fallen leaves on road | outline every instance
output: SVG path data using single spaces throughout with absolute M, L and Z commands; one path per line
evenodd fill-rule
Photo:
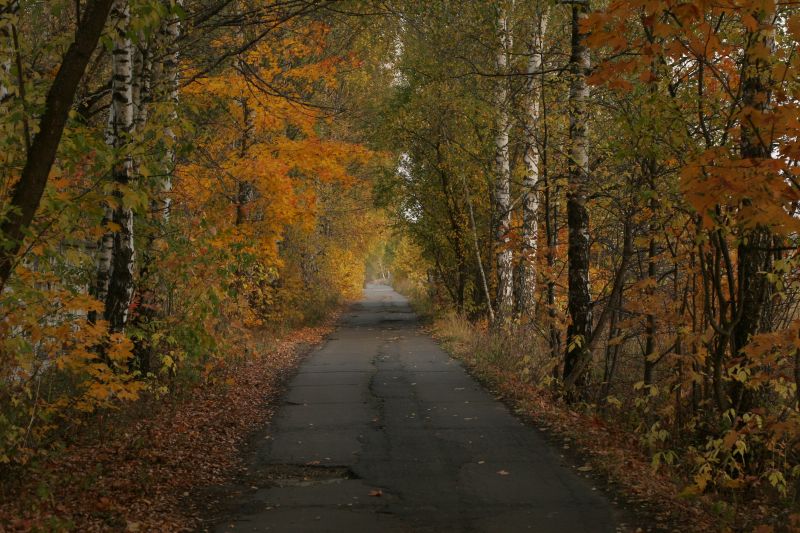
M 496 473 L 499 475 L 504 476 L 508 476 L 510 473 L 508 471 L 504 470 L 501 470 Z
M 376 489 L 369 492 L 369 496 L 374 497 L 380 497 L 384 494 L 383 493 L 381 489 Z

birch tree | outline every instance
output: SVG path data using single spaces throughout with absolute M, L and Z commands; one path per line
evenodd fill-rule
M 162 181 L 162 189 L 163 197 L 159 203 L 159 210 L 164 221 L 168 221 L 170 212 L 171 201 L 169 196 L 172 189 L 172 178 L 176 161 L 176 157 L 174 145 L 177 139 L 172 125 L 178 120 L 178 113 L 180 82 L 179 62 L 180 58 L 179 42 L 182 30 L 180 14 L 173 11 L 183 9 L 183 0 L 164 0 L 170 8 L 171 13 L 169 20 L 164 29 L 167 42 L 167 52 L 163 65 L 169 93 L 168 97 L 171 107 L 170 119 L 164 130 L 165 135 L 171 144 L 167 150 L 166 159 L 167 168 Z
M 525 95 L 527 103 L 523 129 L 525 146 L 524 158 L 525 174 L 523 181 L 523 218 L 519 282 L 520 290 L 517 305 L 520 314 L 531 318 L 535 313 L 537 273 L 536 265 L 537 251 L 539 207 L 539 165 L 540 161 L 538 133 L 540 120 L 539 83 L 543 60 L 543 41 L 548 19 L 548 7 L 538 8 L 528 51 L 529 57 L 527 65 Z
M 133 294 L 133 279 L 135 256 L 133 216 L 132 207 L 125 205 L 124 190 L 129 185 L 133 171 L 133 160 L 128 156 L 123 156 L 111 172 L 116 188 L 114 192 L 114 205 L 106 205 L 103 225 L 107 230 L 101 240 L 98 256 L 97 279 L 95 293 L 96 298 L 105 304 L 104 316 L 112 331 L 123 331 L 128 320 L 128 310 Z M 112 68 L 112 90 L 106 142 L 117 151 L 124 152 L 134 124 L 133 77 L 133 62 L 132 43 L 129 35 L 130 11 L 127 0 L 116 0 L 112 9 L 112 18 L 115 22 L 113 37 Z
M 496 66 L 499 77 L 495 95 L 495 103 L 497 110 L 495 141 L 495 169 L 494 210 L 497 282 L 496 308 L 496 322 L 501 323 L 509 317 L 513 308 L 513 254 L 510 244 L 511 214 L 511 199 L 510 195 L 511 179 L 509 152 L 509 143 L 511 127 L 509 112 L 509 56 L 512 45 L 512 37 L 509 28 L 509 15 L 507 6 L 502 6 L 498 12 L 497 32 L 499 44 L 496 54 Z

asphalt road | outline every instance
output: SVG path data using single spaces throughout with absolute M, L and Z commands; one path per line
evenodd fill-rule
M 216 526 L 214 531 L 353 532 L 435 531 L 440 532 L 594 532 L 615 531 L 615 511 L 606 498 L 585 479 L 576 475 L 536 430 L 523 424 L 476 382 L 428 336 L 421 332 L 406 299 L 386 286 L 369 285 L 363 301 L 353 306 L 329 341 L 307 358 L 290 384 L 280 410 L 252 453 L 248 486 L 229 498 L 227 517 Z

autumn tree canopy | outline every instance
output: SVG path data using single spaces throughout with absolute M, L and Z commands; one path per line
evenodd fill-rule
M 434 314 L 458 313 L 495 344 L 510 372 L 576 410 L 588 411 L 623 428 L 654 463 L 682 479 L 686 498 L 715 494 L 729 501 L 750 497 L 777 504 L 785 519 L 800 486 L 800 331 L 797 242 L 800 225 L 800 7 L 770 0 L 483 1 L 343 0 L 0 0 L 0 469 L 26 465 L 97 413 L 169 393 L 259 349 L 258 337 L 320 319 L 341 303 L 357 299 L 366 279 L 388 279 Z
M 164 380 L 181 372 L 202 372 L 238 351 L 248 351 L 249 331 L 266 327 L 284 327 L 321 317 L 332 304 L 357 296 L 363 283 L 366 256 L 382 224 L 372 207 L 370 178 L 386 156 L 363 144 L 342 114 L 351 103 L 344 84 L 361 60 L 332 39 L 340 23 L 325 16 L 326 2 L 208 2 L 147 0 L 91 2 L 2 2 L 2 166 L 3 247 L 0 256 L 2 286 L 2 463 L 26 462 L 63 420 L 170 387 Z M 36 393 L 48 382 L 47 398 Z

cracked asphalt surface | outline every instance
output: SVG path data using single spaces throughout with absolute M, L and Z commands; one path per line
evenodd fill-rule
M 602 493 L 567 467 L 539 432 L 518 420 L 420 329 L 406 299 L 387 286 L 369 285 L 361 302 L 353 306 L 326 343 L 307 358 L 289 384 L 284 402 L 251 457 L 249 488 L 230 497 L 228 519 L 220 522 L 213 531 L 348 532 L 491 532 L 593 532 L 616 531 L 615 510 Z

